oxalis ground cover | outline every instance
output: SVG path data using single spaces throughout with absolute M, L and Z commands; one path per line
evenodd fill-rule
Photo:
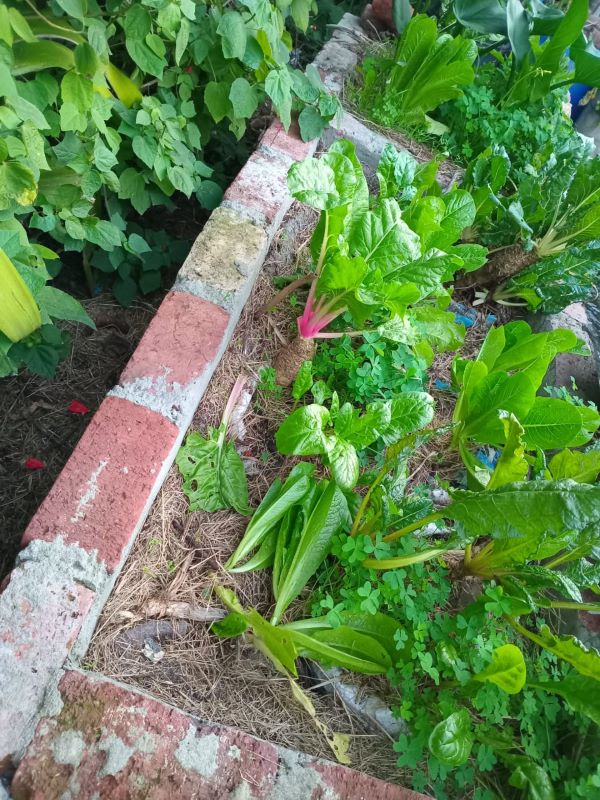
M 449 286 L 456 270 L 476 271 L 486 259 L 485 246 L 462 241 L 477 212 L 471 192 L 454 186 L 444 192 L 436 182 L 437 164 L 421 164 L 390 146 L 384 150 L 372 194 L 350 142 L 341 140 L 320 156 L 291 167 L 287 185 L 297 200 L 228 352 L 110 601 L 88 655 L 90 667 L 140 685 L 205 718 L 235 724 L 271 739 L 338 760 L 441 797 L 595 797 L 600 656 L 565 629 L 573 609 L 594 609 L 598 577 L 594 554 L 600 510 L 600 451 L 592 444 L 600 419 L 597 410 L 568 393 L 544 389 L 544 377 L 556 354 L 581 351 L 581 344 L 568 329 L 534 334 L 526 321 L 493 318 L 488 307 L 450 306 Z M 393 737 L 372 732 L 348 716 L 330 696 L 311 689 L 307 659 L 358 674 L 362 691 L 381 693 L 405 728 Z M 155 615 L 179 619 L 152 633 L 162 644 L 141 654 L 139 620 Z M 427 210 L 434 204 L 440 221 L 432 226 Z

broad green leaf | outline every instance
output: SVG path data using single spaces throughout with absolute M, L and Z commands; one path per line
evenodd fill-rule
M 277 448 L 283 455 L 314 455 L 326 453 L 326 447 L 324 430 L 330 418 L 329 410 L 313 403 L 295 410 L 286 418 L 277 431 L 275 438 Z
M 217 32 L 221 37 L 221 43 L 223 55 L 226 59 L 242 59 L 246 50 L 247 32 L 246 25 L 242 16 L 238 11 L 232 10 L 226 10 L 220 20 L 217 28 Z
M 323 116 L 318 109 L 313 106 L 305 106 L 300 113 L 298 118 L 298 122 L 300 129 L 301 137 L 303 141 L 311 141 L 320 137 L 323 131 L 327 126 L 327 121 Z
M 522 652 L 516 645 L 508 644 L 493 649 L 491 663 L 484 669 L 473 676 L 473 680 L 484 683 L 489 682 L 499 687 L 509 694 L 518 694 L 526 683 L 526 666 Z
M 301 462 L 294 467 L 283 484 L 279 481 L 275 481 L 271 486 L 250 520 L 240 544 L 225 565 L 225 569 L 232 570 L 253 550 L 258 547 L 266 536 L 293 506 L 304 498 L 314 484 L 313 474 L 315 466 L 306 462 Z
M 225 508 L 233 508 L 241 514 L 249 514 L 247 482 L 243 463 L 235 448 L 235 443 L 226 440 L 225 426 L 223 422 L 218 429 L 209 429 L 206 439 L 196 432 L 191 432 L 176 457 L 176 462 L 184 480 L 183 490 L 190 502 L 190 510 L 214 511 Z
M 293 86 L 291 77 L 287 67 L 277 69 L 274 69 L 269 72 L 265 81 L 265 90 L 267 94 L 273 102 L 276 111 L 286 131 L 291 123 L 292 92 Z
M 319 159 L 309 158 L 292 165 L 288 173 L 288 187 L 291 194 L 294 198 L 318 210 L 331 210 L 339 206 L 344 206 L 351 201 L 355 191 L 357 182 L 355 170 L 350 159 L 342 154 L 338 153 L 328 153 Z
M 403 150 L 399 151 L 389 142 L 383 149 L 377 168 L 377 176 L 380 190 L 379 195 L 380 199 L 391 198 L 396 198 L 412 186 L 417 168 L 417 162 L 411 154 Z
M 229 114 L 232 108 L 229 98 L 230 86 L 229 82 L 221 82 L 211 81 L 205 85 L 204 94 L 204 102 L 208 110 L 215 122 L 219 122 Z
M 240 117 L 247 118 L 251 117 L 258 105 L 258 96 L 255 89 L 245 78 L 239 77 L 234 80 L 229 91 L 229 99 L 233 109 L 233 113 L 235 117 Z
M 326 486 L 300 534 L 299 541 L 288 569 L 281 575 L 277 593 L 277 601 L 272 620 L 273 624 L 277 623 L 290 604 L 300 593 L 327 555 L 333 538 L 340 531 L 348 516 L 347 500 L 332 480 Z
M 374 638 L 342 625 L 334 629 L 318 629 L 310 634 L 294 629 L 289 632 L 298 651 L 299 655 L 321 661 L 328 665 L 333 665 L 356 672 L 367 674 L 385 674 L 393 664 L 388 653 Z
M 381 434 L 381 438 L 386 446 L 392 445 L 407 435 L 423 428 L 432 421 L 434 413 L 435 403 L 432 397 L 424 392 L 408 392 L 400 394 L 390 401 L 390 421 Z
M 419 238 L 406 224 L 401 218 L 400 207 L 395 199 L 386 199 L 375 209 L 365 214 L 353 228 L 348 242 L 351 254 L 362 256 L 371 269 L 380 269 L 384 275 L 418 258 L 421 251 Z
M 358 481 L 359 475 L 359 462 L 357 453 L 355 447 L 350 443 L 338 437 L 328 437 L 328 459 L 332 475 L 335 481 L 340 488 L 348 491 L 353 489 Z
M 444 249 L 454 244 L 460 237 L 464 229 L 472 224 L 475 218 L 476 212 L 475 204 L 469 192 L 459 189 L 444 196 L 445 210 L 439 224 L 440 231 L 435 232 L 426 241 L 426 246 Z
M 541 449 L 556 449 L 568 445 L 581 430 L 581 417 L 576 407 L 566 401 L 554 398 L 537 397 L 527 415 L 523 419 L 524 437 L 530 449 L 537 447 Z
M 521 789 L 527 790 L 527 796 L 528 800 L 555 800 L 555 793 L 550 779 L 547 773 L 544 769 L 529 758 L 525 756 L 511 756 L 505 758 L 506 762 L 514 768 L 509 778 L 509 784 L 514 787 Z
M 52 286 L 45 286 L 36 294 L 36 299 L 42 310 L 50 317 L 54 319 L 76 321 L 84 324 L 95 330 L 95 324 L 83 307 L 74 297 Z
M 474 437 L 477 441 L 492 444 L 502 443 L 504 436 L 504 430 L 498 412 L 503 411 L 514 414 L 518 418 L 524 417 L 535 401 L 535 388 L 527 377 L 520 372 L 510 376 L 503 372 L 492 372 L 477 383 L 470 394 L 462 432 L 465 437 Z
M 440 352 L 445 352 L 459 348 L 463 343 L 465 332 L 464 327 L 456 323 L 452 312 L 445 311 L 437 307 L 424 304 L 415 307 L 409 310 L 408 317 L 414 328 L 422 339 L 426 340 L 434 349 Z
M 450 766 L 460 766 L 468 760 L 474 742 L 469 714 L 466 709 L 461 709 L 446 718 L 436 725 L 431 734 L 428 743 L 430 751 L 439 761 Z
M 571 673 L 560 680 L 528 683 L 529 687 L 560 695 L 574 711 L 589 717 L 598 725 L 600 725 L 600 691 L 596 680 L 575 673 Z
M 587 647 L 579 640 L 575 636 L 569 635 L 553 634 L 545 624 L 541 626 L 539 633 L 533 633 L 513 621 L 512 623 L 517 630 L 537 644 L 572 665 L 580 675 L 600 681 L 600 654 L 596 649 Z
M 273 664 L 279 672 L 297 677 L 297 671 L 295 662 L 298 655 L 291 634 L 283 628 L 279 628 L 268 622 L 254 609 L 245 613 L 246 620 L 253 629 L 254 636 L 253 643 Z
M 238 636 L 247 631 L 248 623 L 244 615 L 237 612 L 231 612 L 221 620 L 213 623 L 210 628 L 211 632 L 222 638 L 233 638 Z
M 594 483 L 600 473 L 600 450 L 591 450 L 587 452 L 574 451 L 566 449 L 553 456 L 549 463 L 548 468 L 553 480 L 571 479 L 583 483 Z
M 504 434 L 505 442 L 499 459 L 487 485 L 487 489 L 495 489 L 504 485 L 525 480 L 529 471 L 529 466 L 525 458 L 525 446 L 523 442 L 523 428 L 517 419 L 512 413 L 507 415 L 500 411 Z
M 292 398 L 296 401 L 300 400 L 311 388 L 313 384 L 313 376 L 312 369 L 313 367 L 311 359 L 303 362 L 297 374 L 292 387 Z
M 567 531 L 580 531 L 600 523 L 600 486 L 593 486 L 566 480 L 558 482 L 541 481 L 512 484 L 484 492 L 452 491 L 454 502 L 445 509 L 444 515 L 456 521 L 468 536 L 477 537 L 489 534 L 497 538 L 504 537 L 526 536 L 551 538 Z
M 395 619 L 380 612 L 373 614 L 361 612 L 354 612 L 342 611 L 339 613 L 340 623 L 345 627 L 364 634 L 375 640 L 386 649 L 392 661 L 399 655 L 396 645 L 396 635 L 402 626 Z M 300 631 L 312 635 L 315 631 L 328 630 L 332 627 L 326 616 L 315 618 L 295 621 L 284 626 L 295 631 Z

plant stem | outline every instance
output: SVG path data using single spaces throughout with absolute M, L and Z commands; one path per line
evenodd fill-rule
M 355 536 L 358 530 L 358 527 L 370 500 L 372 493 L 383 480 L 389 468 L 388 462 L 386 461 L 367 491 L 362 500 L 353 523 L 350 533 L 351 538 Z
M 413 564 L 422 563 L 442 555 L 447 552 L 447 548 L 434 548 L 405 556 L 402 556 L 390 559 L 384 559 L 380 560 L 374 559 L 366 559 L 361 563 L 365 568 L 378 569 L 394 569 L 412 565 Z
M 384 542 L 393 541 L 405 535 L 423 527 L 432 522 L 442 518 L 444 516 L 443 511 L 438 511 L 432 513 L 417 521 L 405 527 L 386 535 L 383 539 Z
M 306 275 L 294 280 L 274 295 L 272 297 L 269 301 L 257 310 L 255 316 L 258 317 L 269 311 L 276 306 L 296 289 L 308 284 L 314 280 L 314 275 Z
M 572 85 L 574 81 L 574 77 L 572 74 L 570 77 L 550 86 L 549 91 L 553 91 L 557 89 Z
M 552 601 L 549 605 L 550 608 L 555 609 L 571 609 L 581 611 L 600 611 L 600 603 L 581 603 L 574 601 Z
M 82 262 L 84 274 L 90 295 L 92 297 L 94 296 L 95 284 L 93 273 L 89 258 L 89 252 L 86 246 L 82 252 Z
M 465 546 L 464 557 L 464 564 L 465 568 L 467 568 L 471 561 L 472 549 L 472 544 L 470 543 Z

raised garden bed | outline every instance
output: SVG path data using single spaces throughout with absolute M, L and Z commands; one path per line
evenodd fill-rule
M 276 477 L 287 474 L 297 458 L 284 459 L 275 444 L 276 431 L 294 404 L 266 370 L 278 349 L 295 334 L 294 306 L 265 312 L 274 278 L 290 277 L 308 261 L 308 242 L 317 219 L 314 213 L 291 201 L 285 177 L 290 166 L 314 150 L 273 124 L 204 230 L 115 388 L 103 403 L 60 478 L 28 528 L 23 551 L 0 600 L 0 663 L 7 678 L 0 730 L 1 756 L 10 778 L 9 758 L 22 759 L 12 784 L 15 797 L 44 797 L 44 790 L 84 799 L 97 789 L 102 799 L 125 787 L 155 797 L 176 792 L 182 797 L 249 798 L 411 798 L 417 795 L 393 785 L 411 783 L 415 769 L 406 762 L 398 769 L 389 734 L 375 713 L 357 718 L 340 699 L 350 694 L 333 673 L 320 673 L 302 661 L 297 684 L 310 695 L 318 721 L 335 733 L 349 734 L 349 755 L 361 776 L 318 759 L 331 757 L 326 735 L 293 700 L 287 671 L 278 672 L 242 638 L 217 639 L 207 626 L 225 614 L 213 591 L 217 585 L 233 588 L 243 606 L 267 615 L 273 605 L 268 571 L 233 576 L 222 567 L 243 535 L 247 519 L 229 510 L 190 513 L 173 460 L 189 427 L 202 433 L 218 425 L 231 388 L 241 372 L 247 375 L 251 388 L 231 430 L 248 476 L 251 505 L 257 506 Z M 460 456 L 470 471 L 480 475 L 464 454 L 427 444 L 408 460 L 408 489 L 433 488 L 431 477 L 462 481 Z M 462 610 L 481 592 L 482 578 L 460 576 L 472 556 L 470 543 L 462 552 L 443 550 L 450 575 L 456 574 L 453 597 L 435 596 L 440 609 Z M 435 358 L 425 388 L 437 399 L 433 428 L 458 420 L 449 388 L 452 357 L 443 353 Z M 334 138 L 355 140 L 359 156 L 371 170 L 387 141 L 346 114 L 339 129 L 325 135 L 322 150 Z M 469 324 L 462 356 L 473 361 L 493 323 L 510 317 L 464 302 L 453 310 Z M 356 33 L 340 31 L 318 61 L 334 87 L 357 57 Z M 420 527 L 442 547 L 426 558 L 439 557 L 449 534 L 434 521 L 453 518 L 448 497 L 436 487 L 434 511 L 399 532 L 403 535 Z M 356 695 L 378 693 L 384 702 L 408 708 L 409 692 L 390 691 L 384 678 L 350 679 Z M 290 608 L 288 620 L 311 615 L 307 595 L 302 592 Z M 474 643 L 495 666 L 499 649 Z M 319 478 L 336 471 L 313 458 Z M 489 669 L 475 673 L 473 681 L 492 683 Z M 444 700 L 464 689 L 464 681 L 456 680 Z M 401 752 L 410 746 L 409 738 L 400 732 Z M 450 182 L 456 172 L 451 164 L 443 175 Z M 491 542 L 472 553 L 480 560 Z M 180 712 L 211 721 L 204 726 Z M 29 747 L 35 721 L 43 718 Z M 284 750 L 285 746 L 303 750 L 306 756 Z M 423 668 L 435 678 L 424 656 Z M 456 712 L 462 727 L 466 713 Z M 321 584 L 318 597 L 327 601 Z

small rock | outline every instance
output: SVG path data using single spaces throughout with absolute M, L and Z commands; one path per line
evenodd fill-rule
M 158 663 L 164 658 L 165 653 L 160 644 L 154 639 L 149 637 L 144 642 L 144 646 L 142 652 L 147 659 L 153 663 Z

